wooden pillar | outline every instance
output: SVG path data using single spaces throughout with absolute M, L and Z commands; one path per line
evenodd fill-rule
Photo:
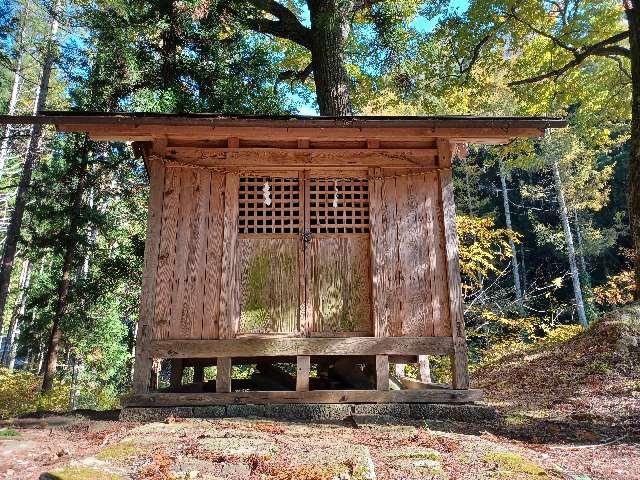
M 194 370 L 193 383 L 203 383 L 204 381 L 204 364 L 200 362 L 199 362 L 194 365 Z
M 171 362 L 170 380 L 170 384 L 171 388 L 179 388 L 182 384 L 182 380 L 184 369 L 184 359 L 172 359 Z
M 419 379 L 423 382 L 428 383 L 432 383 L 430 368 L 430 364 L 428 355 L 419 355 L 419 364 L 418 362 L 419 370 Z
M 133 382 L 134 393 L 147 393 L 150 388 L 153 360 L 151 356 L 150 348 L 155 302 L 156 274 L 158 263 L 164 183 L 165 168 L 160 157 L 156 155 L 146 157 L 150 184 L 150 194 L 147 219 L 147 234 L 145 246 L 143 280 L 138 325 L 136 335 L 136 343 Z
M 309 391 L 309 385 L 310 363 L 310 356 L 297 356 L 297 363 L 296 386 L 296 391 Z
M 438 139 L 438 155 L 440 171 L 439 178 L 443 217 L 446 254 L 446 267 L 448 283 L 451 333 L 453 340 L 454 352 L 451 356 L 452 372 L 452 389 L 469 389 L 468 357 L 464 326 L 462 295 L 456 225 L 453 182 L 451 169 L 453 154 L 453 145 L 447 139 Z
M 162 364 L 162 360 L 157 358 L 153 358 L 151 364 L 148 388 L 153 391 L 158 389 L 159 385 L 159 376 L 161 369 Z
M 376 387 L 378 391 L 385 391 L 389 390 L 389 364 L 388 355 L 376 355 Z
M 231 366 L 232 366 L 230 357 L 218 357 L 217 360 L 216 388 L 216 392 L 221 393 L 227 392 L 231 392 Z
M 223 246 L 220 303 L 219 330 L 219 338 L 224 339 L 234 338 L 237 331 L 240 313 L 238 277 L 237 272 L 237 237 L 239 178 L 238 174 L 226 174 L 223 237 Z

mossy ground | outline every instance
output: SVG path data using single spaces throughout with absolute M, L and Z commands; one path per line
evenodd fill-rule
M 19 437 L 19 432 L 11 428 L 0 428 L 0 438 L 12 438 Z
M 508 478 L 513 478 L 524 475 L 528 477 L 545 478 L 549 478 L 546 471 L 530 460 L 523 458 L 520 454 L 509 452 L 491 452 L 484 455 L 483 459 L 486 463 L 496 465 L 498 475 Z
M 125 478 L 119 475 L 92 467 L 76 466 L 69 466 L 58 470 L 53 471 L 47 474 L 42 480 L 123 480 Z

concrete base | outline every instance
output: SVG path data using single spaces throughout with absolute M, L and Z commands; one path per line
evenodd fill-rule
M 497 419 L 495 408 L 482 404 L 429 404 L 419 403 L 371 404 L 270 404 L 264 405 L 240 404 L 182 407 L 126 407 L 121 410 L 120 420 L 125 421 L 153 422 L 162 421 L 171 416 L 186 418 L 218 418 L 251 417 L 305 421 L 338 421 L 350 417 L 378 417 L 411 420 L 431 419 L 436 420 L 450 420 L 473 423 L 480 421 L 489 421 Z

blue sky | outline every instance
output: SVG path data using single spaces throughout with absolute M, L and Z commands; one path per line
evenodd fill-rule
M 431 31 L 437 23 L 439 19 L 437 18 L 431 19 L 421 16 L 417 16 L 412 23 L 412 26 L 417 30 L 424 33 Z M 319 114 L 315 102 L 306 102 L 301 97 L 295 96 L 295 101 L 300 102 L 298 109 L 298 113 L 301 115 L 306 115 L 315 116 Z M 449 0 L 449 8 L 459 11 L 464 11 L 468 8 L 470 0 Z M 303 13 L 303 23 L 309 24 L 308 11 Z

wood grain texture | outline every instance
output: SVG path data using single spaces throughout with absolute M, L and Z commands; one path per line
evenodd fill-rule
M 451 170 L 442 170 L 440 174 L 441 197 L 443 212 L 443 220 L 446 255 L 446 261 L 449 297 L 451 333 L 454 344 L 454 353 L 452 357 L 453 371 L 453 388 L 464 389 L 469 388 L 468 358 L 464 328 L 463 305 L 456 225 L 453 182 Z M 451 148 L 448 142 L 439 140 L 438 144 L 440 152 L 439 157 L 441 162 L 450 162 Z
M 382 193 L 381 197 L 382 209 L 381 221 L 383 234 L 381 244 L 384 269 L 382 275 L 382 284 L 379 292 L 382 296 L 382 307 L 380 323 L 382 328 L 376 336 L 398 336 L 401 332 L 399 275 L 398 261 L 399 249 L 397 206 L 397 198 L 396 179 L 390 178 L 382 181 Z
M 444 219 L 443 215 L 440 191 L 440 185 L 438 175 L 433 173 L 427 173 L 425 177 L 426 181 L 425 211 L 426 215 L 425 223 L 426 243 L 429 247 L 427 260 L 429 280 L 431 291 L 431 307 L 434 336 L 451 336 L 450 324 L 446 254 L 444 241 L 443 224 Z
M 341 238 L 312 238 L 309 244 L 306 261 L 310 263 L 309 272 L 310 276 L 307 286 L 307 303 L 312 312 L 312 332 L 373 331 L 371 321 L 369 240 L 365 237 L 343 237 Z
M 310 356 L 297 356 L 296 389 L 296 391 L 309 391 L 309 377 L 311 364 L 310 360 Z
M 420 390 L 397 390 L 383 391 L 361 390 L 315 390 L 307 392 L 282 391 L 260 392 L 204 393 L 195 394 L 183 393 L 159 393 L 132 395 L 123 399 L 123 405 L 127 407 L 154 407 L 177 406 L 251 404 L 288 404 L 309 403 L 332 404 L 355 403 L 468 403 L 482 400 L 484 396 L 482 390 L 476 389 L 461 390 L 445 389 L 424 389 Z
M 300 310 L 299 287 L 299 261 L 298 257 L 299 239 L 239 239 L 237 260 L 240 277 L 240 319 L 239 334 L 256 333 L 292 333 L 298 331 Z
M 211 185 L 208 210 L 208 219 L 206 249 L 206 264 L 203 285 L 204 291 L 203 308 L 202 339 L 219 339 L 220 300 L 224 233 L 224 217 L 225 175 L 214 173 L 211 178 Z
M 238 199 L 239 177 L 235 174 L 226 174 L 224 218 L 224 232 L 222 266 L 220 304 L 219 338 L 233 338 L 237 330 L 240 312 L 238 280 L 239 282 L 237 255 L 237 239 Z
M 382 240 L 384 235 L 384 226 L 382 222 L 382 213 L 383 203 L 382 192 L 383 180 L 379 178 L 381 174 L 381 168 L 369 169 L 368 174 L 371 179 L 369 185 L 370 215 L 370 243 L 371 277 L 372 315 L 374 334 L 375 337 L 383 336 L 388 329 L 387 326 L 388 319 L 385 313 L 385 300 L 386 294 L 384 287 L 385 260 Z
M 169 147 L 165 151 L 166 158 L 170 160 L 206 166 L 235 168 L 258 167 L 298 167 L 303 168 L 307 166 L 320 167 L 347 167 L 354 166 L 361 167 L 376 166 L 409 167 L 413 166 L 434 167 L 436 163 L 437 149 L 428 148 L 415 150 L 407 149 L 313 149 L 261 148 L 245 148 L 239 149 L 217 148 Z
M 176 243 L 175 248 L 175 261 L 173 273 L 173 279 L 171 301 L 171 310 L 169 322 L 169 338 L 185 338 L 182 323 L 182 316 L 186 287 L 188 246 L 189 234 L 191 226 L 191 219 L 194 188 L 196 181 L 194 177 L 198 174 L 195 169 L 186 167 L 179 169 L 181 183 L 180 187 Z M 185 330 L 191 330 L 191 325 L 185 325 Z
M 394 355 L 418 355 L 422 354 L 447 355 L 453 353 L 453 340 L 449 337 L 346 337 L 324 338 L 284 338 L 280 337 L 258 338 L 244 338 L 213 340 L 157 340 L 150 342 L 153 355 L 159 358 L 213 358 L 217 356 L 231 357 L 278 356 L 316 355 L 375 355 L 379 354 Z
M 216 382 L 216 392 L 220 393 L 231 392 L 231 375 L 232 365 L 231 358 L 227 357 L 217 357 Z
M 425 253 L 426 236 L 424 232 L 424 219 L 423 202 L 419 195 L 418 187 L 424 180 L 421 175 L 410 179 L 406 177 L 398 178 L 396 182 L 397 194 L 397 223 L 399 243 L 398 265 L 399 269 L 400 316 L 402 322 L 400 334 L 407 336 L 429 336 L 426 328 L 427 316 L 431 315 L 430 308 L 430 292 L 427 287 L 426 280 L 427 257 Z
M 389 391 L 389 359 L 387 355 L 376 355 L 376 389 L 379 391 Z
M 170 335 L 170 324 L 172 300 L 172 293 L 174 286 L 174 273 L 175 269 L 177 232 L 180 196 L 180 188 L 181 174 L 180 169 L 166 169 L 163 196 L 162 219 L 156 285 L 154 321 L 153 326 L 153 339 L 168 339 Z
M 147 234 L 145 242 L 144 267 L 142 288 L 138 324 L 136 335 L 136 354 L 134 370 L 133 386 L 135 393 L 144 393 L 148 391 L 150 379 L 152 361 L 150 353 L 150 344 L 154 317 L 157 273 L 161 231 L 165 169 L 160 159 L 152 157 L 148 163 L 150 190 L 147 218 Z
M 185 174 L 189 177 L 187 183 L 191 192 L 191 201 L 188 209 L 183 217 L 188 217 L 188 227 L 185 221 L 184 229 L 188 228 L 186 244 L 178 247 L 186 249 L 186 266 L 182 280 L 183 288 L 182 296 L 178 300 L 183 304 L 180 310 L 179 330 L 177 338 L 201 338 L 203 321 L 203 292 L 204 273 L 206 262 L 206 239 L 211 177 L 211 173 L 201 170 L 194 170 Z

